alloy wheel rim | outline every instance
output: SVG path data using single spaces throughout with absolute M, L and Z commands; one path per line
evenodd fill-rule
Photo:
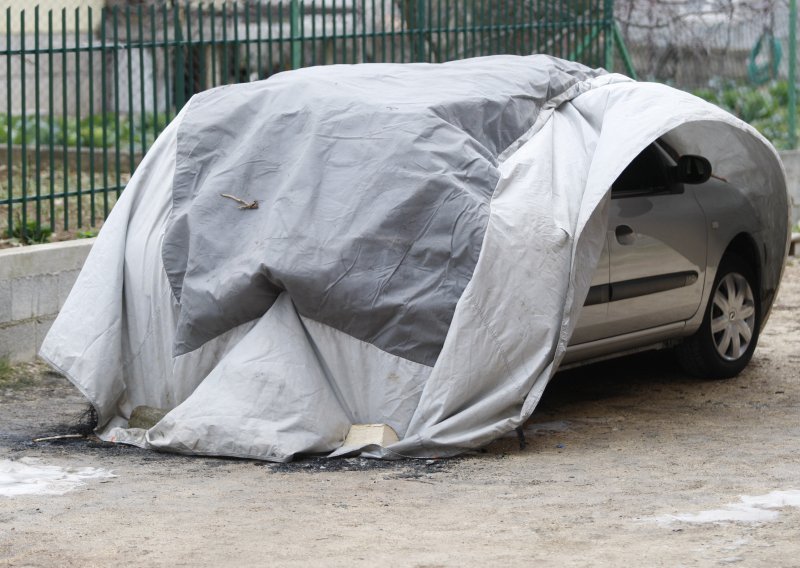
M 711 314 L 711 331 L 713 342 L 718 353 L 725 361 L 736 361 L 746 353 L 752 341 L 755 330 L 755 306 L 753 292 L 746 278 L 738 273 L 729 273 L 721 280 L 714 293 Z

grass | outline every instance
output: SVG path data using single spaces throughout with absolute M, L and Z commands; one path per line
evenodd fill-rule
M 9 362 L 8 358 L 0 358 L 0 389 L 11 389 L 15 390 L 33 386 L 35 382 L 34 374 L 31 370 L 31 364 L 13 364 Z
M 11 375 L 12 371 L 12 366 L 7 358 L 0 358 L 0 382 L 4 381 Z

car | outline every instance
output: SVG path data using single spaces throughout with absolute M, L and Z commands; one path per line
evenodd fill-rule
M 708 377 L 733 376 L 748 363 L 779 285 L 789 237 L 786 180 L 779 155 L 766 139 L 736 118 L 690 94 L 544 56 L 500 56 L 432 65 L 323 66 L 278 74 L 264 81 L 214 89 L 195 95 L 148 152 L 116 204 L 42 347 L 42 356 L 86 393 L 97 411 L 99 438 L 159 450 L 286 461 L 299 454 L 359 455 L 380 458 L 450 456 L 482 446 L 527 422 L 557 368 L 656 347 L 673 347 L 691 372 Z M 129 427 L 138 406 L 164 410 L 167 415 L 149 429 Z M 378 424 L 379 441 L 346 442 L 351 428 Z
M 625 169 L 612 186 L 605 246 L 584 305 L 561 368 L 649 349 L 673 347 L 681 366 L 692 375 L 709 378 L 730 378 L 741 372 L 752 358 L 771 298 L 767 298 L 761 280 L 764 244 L 759 239 L 762 230 L 748 200 L 737 186 L 713 175 L 711 163 L 703 156 L 680 155 L 661 138 L 644 149 Z

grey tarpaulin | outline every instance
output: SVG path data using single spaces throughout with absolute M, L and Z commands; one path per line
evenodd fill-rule
M 545 56 L 498 56 L 441 64 L 326 66 L 279 74 L 265 81 L 219 88 L 196 95 L 152 147 L 107 220 L 74 289 L 44 343 L 41 354 L 75 383 L 97 409 L 103 439 L 180 452 L 287 460 L 299 453 L 337 453 L 351 424 L 386 423 L 401 439 L 387 448 L 365 447 L 362 454 L 380 457 L 451 455 L 486 443 L 521 424 L 530 415 L 563 354 L 585 296 L 605 237 L 607 189 L 633 156 L 659 136 L 667 135 L 678 150 L 707 154 L 718 173 L 752 188 L 751 199 L 775 205 L 758 211 L 787 211 L 783 169 L 772 147 L 749 126 L 691 95 Z M 150 430 L 126 428 L 131 410 L 139 404 L 172 410 Z M 787 219 L 775 218 L 775 244 L 785 238 Z M 222 193 L 258 206 L 247 208 Z

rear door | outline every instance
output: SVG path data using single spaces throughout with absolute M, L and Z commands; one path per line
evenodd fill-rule
M 607 240 L 610 266 L 610 293 L 605 332 L 607 337 L 638 331 L 688 319 L 697 311 L 701 302 L 706 266 L 707 233 L 705 215 L 694 195 L 695 186 L 678 184 L 674 180 L 675 163 L 667 147 L 654 143 L 646 148 L 628 167 L 615 183 L 612 192 Z

